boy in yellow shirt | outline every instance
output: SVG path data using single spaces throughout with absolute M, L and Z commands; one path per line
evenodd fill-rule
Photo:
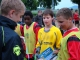
M 38 53 L 39 52 L 38 50 L 40 46 L 40 54 L 42 54 L 45 55 L 45 53 L 42 52 L 46 52 L 46 53 L 49 52 L 48 50 L 50 49 L 51 50 L 54 51 L 54 53 L 56 53 L 57 54 L 60 48 L 60 43 L 62 36 L 60 30 L 58 28 L 52 25 L 52 20 L 53 20 L 53 11 L 49 9 L 46 10 L 43 12 L 43 21 L 45 26 L 46 26 L 40 29 L 38 33 L 38 41 L 36 46 L 36 52 Z M 47 54 L 46 54 L 46 57 L 47 57 Z M 44 55 L 43 58 L 45 58 Z M 42 57 L 39 57 L 39 58 L 42 58 Z M 54 51 L 55 48 L 55 51 Z M 47 51 L 47 52 L 46 51 Z M 49 53 L 48 54 L 49 54 Z

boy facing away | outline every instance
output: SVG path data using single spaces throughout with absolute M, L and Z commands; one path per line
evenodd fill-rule
M 22 2 L 21 0 L 2 0 L 1 3 L 1 8 L 0 23 L 0 60 L 23 60 L 24 56 L 23 53 L 23 49 L 20 38 L 17 34 L 18 33 L 14 32 L 15 28 L 17 25 L 16 23 L 20 21 L 22 17 L 23 13 L 24 15 L 25 10 L 25 6 Z

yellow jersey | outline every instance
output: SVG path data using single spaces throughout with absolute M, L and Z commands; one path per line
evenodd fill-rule
M 49 31 L 46 32 L 44 28 L 41 28 L 38 33 L 38 41 L 36 47 L 37 49 L 37 47 L 41 47 L 40 52 L 41 53 L 46 50 L 46 49 L 50 47 L 53 51 L 54 50 L 54 46 L 59 49 L 60 49 L 60 44 L 62 36 L 61 32 L 60 31 L 57 27 L 53 26 L 52 26 Z
M 20 28 L 20 24 L 17 24 L 15 31 L 19 36 L 22 36 Z
M 35 34 L 33 29 L 35 22 L 33 22 L 29 28 L 30 29 L 26 29 L 26 25 L 24 25 L 24 34 L 25 40 L 26 50 L 26 54 L 33 54 L 34 52 L 36 41 L 36 39 Z

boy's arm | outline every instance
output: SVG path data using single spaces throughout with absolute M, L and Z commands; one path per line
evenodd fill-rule
M 40 54 L 41 45 L 40 47 L 41 43 L 41 38 L 40 40 L 41 36 L 40 38 L 41 34 L 39 29 L 38 36 L 38 40 L 36 46 L 36 56 L 38 59 L 38 55 Z
M 80 48 L 80 43 L 79 39 L 75 36 L 70 36 L 72 37 L 68 38 L 67 45 L 68 52 L 70 56 L 71 57 L 67 60 L 79 60 L 80 58 L 80 52 L 79 54 L 80 50 L 79 52 Z
M 20 26 L 20 30 L 23 37 L 24 35 L 24 28 L 21 24 Z
M 54 48 L 54 53 L 57 54 L 58 53 L 60 48 L 60 44 L 62 37 L 61 31 L 59 29 L 55 31 L 58 31 L 56 32 L 55 32 L 56 38 L 56 42 Z
M 59 49 L 60 49 L 60 45 L 62 37 L 61 31 L 58 29 L 57 31 L 56 38 L 57 36 L 56 41 L 56 48 Z
M 22 43 L 19 36 L 15 35 L 17 36 L 12 37 L 12 43 L 11 47 L 12 49 L 12 55 L 11 53 L 12 57 L 11 56 L 12 59 L 13 60 L 24 60 L 24 50 L 22 44 Z M 15 59 L 15 58 L 16 58 L 17 59 Z
M 36 42 L 35 47 L 37 43 L 38 45 L 37 41 L 38 43 L 38 32 L 41 27 L 36 23 L 35 22 L 34 27 L 33 29 L 36 37 Z M 36 51 L 36 47 L 34 50 L 34 54 Z
M 33 29 L 36 36 L 36 44 L 38 40 L 38 32 L 41 27 L 36 23 L 35 22 L 34 27 Z

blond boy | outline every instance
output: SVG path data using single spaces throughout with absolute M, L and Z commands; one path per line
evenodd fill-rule
M 23 49 L 20 38 L 17 34 L 18 33 L 14 32 L 15 27 L 17 24 L 16 23 L 20 21 L 22 17 L 23 13 L 24 15 L 25 10 L 25 6 L 22 2 L 21 0 L 2 0 L 1 4 L 1 8 L 0 23 L 0 60 L 23 60 L 23 56 L 24 58 L 23 53 Z

